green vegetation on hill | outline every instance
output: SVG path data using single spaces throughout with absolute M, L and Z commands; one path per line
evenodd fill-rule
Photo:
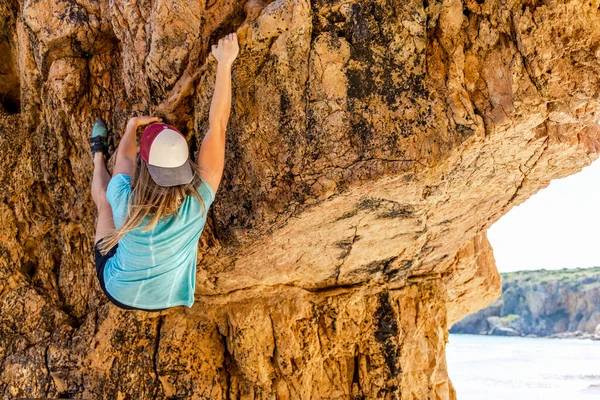
M 504 323 L 509 324 L 509 323 L 519 319 L 520 317 L 519 315 L 513 314 L 509 314 L 505 316 L 500 318 L 500 321 Z
M 522 286 L 526 286 L 551 283 L 570 284 L 576 287 L 587 289 L 591 287 L 597 287 L 600 283 L 600 267 L 594 267 L 590 268 L 579 268 L 569 269 L 565 268 L 558 270 L 547 270 L 543 269 L 539 270 L 523 271 L 510 272 L 506 273 L 501 273 L 503 287 L 517 285 Z

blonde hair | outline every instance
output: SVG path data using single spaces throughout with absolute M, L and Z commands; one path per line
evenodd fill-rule
M 202 214 L 206 212 L 205 204 L 198 191 L 199 185 L 205 183 L 201 181 L 199 166 L 194 162 L 190 162 L 194 173 L 192 181 L 188 184 L 169 187 L 160 186 L 153 181 L 148 170 L 146 162 L 137 154 L 137 164 L 132 179 L 132 188 L 127 207 L 127 218 L 120 228 L 113 231 L 103 238 L 99 246 L 100 253 L 104 255 L 123 238 L 126 233 L 139 227 L 145 218 L 150 214 L 151 218 L 141 231 L 146 232 L 153 228 L 161 219 L 165 219 L 173 215 L 178 215 L 179 208 L 187 196 L 195 196 L 201 204 Z

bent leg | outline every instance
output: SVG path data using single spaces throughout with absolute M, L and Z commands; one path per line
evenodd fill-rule
M 98 217 L 94 243 L 96 243 L 115 229 L 112 211 L 111 207 L 106 198 L 106 190 L 111 177 L 106 168 L 105 159 L 104 155 L 97 151 L 94 155 L 94 171 L 92 181 L 92 196 L 98 211 Z

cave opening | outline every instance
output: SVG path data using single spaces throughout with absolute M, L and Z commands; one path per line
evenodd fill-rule
M 456 322 L 450 329 L 447 359 L 458 398 L 478 398 L 485 389 L 485 382 L 493 375 L 497 377 L 499 366 L 503 365 L 503 376 L 494 383 L 505 396 L 518 393 L 532 399 L 543 392 L 531 386 L 557 390 L 554 381 L 546 380 L 546 376 L 558 377 L 559 382 L 576 373 L 594 378 L 573 383 L 573 388 L 600 394 L 594 389 L 600 385 L 600 378 L 592 374 L 597 366 L 584 360 L 600 358 L 600 348 L 591 342 L 600 340 L 600 261 L 598 235 L 600 224 L 600 188 L 597 183 L 600 179 L 600 159 L 572 175 L 555 179 L 529 198 L 527 193 L 513 197 L 517 203 L 508 205 L 509 211 L 491 226 L 487 234 L 493 255 L 487 262 L 494 276 L 496 267 L 501 281 L 501 293 L 492 303 Z M 564 391 L 564 398 L 578 398 L 573 391 Z M 477 357 L 467 354 L 475 347 L 479 349 Z M 483 382 L 477 389 L 474 381 Z
M 9 9 L 9 14 L 4 16 L 3 24 L 0 24 L 0 53 L 3 57 L 0 57 L 0 107 L 9 114 L 19 114 L 21 110 L 20 83 L 17 60 L 17 46 L 16 29 L 17 7 L 13 9 Z
M 19 114 L 21 111 L 21 105 L 20 98 L 16 96 L 12 96 L 5 94 L 0 94 L 0 103 L 3 109 L 9 114 Z M 16 91 L 20 90 L 17 86 Z

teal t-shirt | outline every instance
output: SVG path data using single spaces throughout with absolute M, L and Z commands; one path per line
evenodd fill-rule
M 106 263 L 104 271 L 106 290 L 119 302 L 134 307 L 148 309 L 158 309 L 183 305 L 191 307 L 194 302 L 195 283 L 198 242 L 206 221 L 206 213 L 202 215 L 200 202 L 193 196 L 188 196 L 179 207 L 179 215 L 160 220 L 149 232 L 142 232 L 141 226 L 125 234 L 118 244 L 116 252 Z M 107 188 L 107 199 L 112 208 L 115 227 L 119 228 L 126 221 L 128 202 L 131 193 L 130 176 L 125 174 L 119 174 L 112 177 Z M 207 212 L 215 197 L 215 192 L 204 178 L 198 189 Z M 142 224 L 149 220 L 149 215 Z

